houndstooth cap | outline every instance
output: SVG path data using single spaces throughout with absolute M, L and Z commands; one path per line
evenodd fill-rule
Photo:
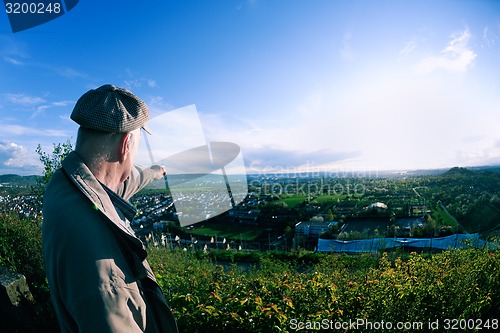
M 129 132 L 142 127 L 147 133 L 152 134 L 146 123 L 149 119 L 149 110 L 146 104 L 129 90 L 109 84 L 107 84 L 95 89 L 90 90 L 80 97 L 75 106 L 70 117 L 82 127 L 110 133 L 122 133 Z

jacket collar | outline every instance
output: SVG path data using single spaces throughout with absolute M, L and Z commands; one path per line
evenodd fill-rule
M 77 153 L 73 151 L 65 157 L 62 163 L 62 167 L 63 171 L 74 184 L 87 198 L 94 209 L 102 213 L 117 231 L 128 240 L 128 242 L 133 248 L 141 261 L 144 260 L 147 255 L 143 244 L 125 225 L 117 212 L 113 203 L 109 195 L 101 184 L 94 176 Z
M 99 182 L 100 184 L 108 195 L 112 203 L 119 214 L 123 214 L 125 219 L 126 218 L 129 222 L 133 220 L 137 213 L 137 209 L 131 204 L 127 201 L 125 200 L 115 192 L 105 185 L 103 183 Z

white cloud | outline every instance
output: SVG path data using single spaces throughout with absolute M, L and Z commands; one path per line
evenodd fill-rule
M 89 76 L 85 73 L 79 71 L 69 67 L 64 66 L 60 67 L 48 66 L 41 65 L 40 67 L 45 67 L 53 71 L 60 76 L 70 79 L 83 79 L 90 80 Z
M 496 43 L 496 42 L 499 38 L 497 33 L 493 30 L 493 32 L 487 25 L 483 30 L 482 43 L 482 47 L 493 47 Z
M 292 148 L 286 149 L 276 148 L 269 146 L 263 147 L 249 147 L 243 150 L 243 154 L 249 173 L 264 172 L 309 172 L 321 170 L 327 170 L 333 166 L 360 156 L 360 152 L 354 151 L 349 151 L 341 152 L 322 147 L 316 150 L 308 151 L 299 151 Z
M 156 81 L 151 79 L 148 79 L 147 82 L 148 86 L 152 88 L 156 88 L 158 86 Z
M 48 109 L 58 107 L 65 107 L 75 102 L 67 100 L 49 102 L 45 99 L 41 97 L 35 96 L 31 96 L 21 93 L 16 94 L 14 93 L 7 93 L 2 95 L 7 102 L 15 105 L 19 105 L 30 108 L 34 108 L 34 111 L 30 117 L 30 119 L 33 119 L 44 113 Z
M 29 174 L 38 173 L 40 169 L 40 163 L 36 157 L 35 153 L 30 153 L 27 148 L 23 146 L 10 141 L 0 141 L 0 173 L 4 174 L 6 173 Z
M 51 64 L 32 62 L 29 52 L 29 48 L 26 44 L 20 43 L 16 39 L 0 35 L 0 56 L 3 56 L 4 61 L 13 65 L 20 66 L 29 66 L 48 70 L 62 77 L 72 79 L 84 79 L 88 80 L 90 79 L 88 75 L 66 66 L 55 66 Z M 20 61 L 19 59 L 23 59 L 25 61 Z
M 6 93 L 8 94 L 3 94 L 7 101 L 14 104 L 21 105 L 34 105 L 46 102 L 43 98 L 35 96 L 30 96 L 23 94 L 16 94 Z
M 63 115 L 59 115 L 59 119 L 66 121 L 72 121 L 70 122 L 74 121 L 70 118 L 70 114 L 65 114 Z
M 4 56 L 4 60 L 9 61 L 8 59 L 13 59 L 12 56 L 19 58 L 29 58 L 28 49 L 27 44 L 21 43 L 20 44 L 19 39 L 5 35 L 0 35 L 0 54 Z
M 126 74 L 126 78 L 123 82 L 126 88 L 130 90 L 137 89 L 138 89 L 146 85 L 147 87 L 152 88 L 157 88 L 158 86 L 157 81 L 153 79 L 142 77 L 133 72 L 129 69 L 125 69 Z
M 173 105 L 169 103 L 164 101 L 163 97 L 159 96 L 152 96 L 154 97 L 150 97 L 147 101 L 145 98 L 146 103 L 150 110 L 151 116 L 151 118 L 169 111 L 175 109 Z
M 56 107 L 63 107 L 76 103 L 72 101 L 68 101 L 62 100 L 64 101 L 59 101 L 53 102 L 46 104 L 41 105 L 36 107 L 35 112 L 31 115 L 30 119 L 36 118 L 38 115 L 42 114 L 48 109 Z
M 461 165 L 465 166 L 488 165 L 498 165 L 500 162 L 500 149 L 495 142 L 484 142 L 487 140 L 483 140 L 483 142 L 476 144 L 472 145 L 468 145 L 465 149 L 457 149 L 455 152 L 455 160 L 460 161 Z M 470 149 L 475 147 L 476 145 L 475 149 Z
M 16 65 L 23 65 L 24 63 L 18 60 L 11 57 L 5 56 L 4 57 L 4 61 L 5 61 L 11 64 Z
M 62 137 L 69 137 L 73 134 L 66 130 L 47 129 L 41 130 L 25 126 L 9 124 L 0 124 L 2 131 L 0 134 L 0 137 L 24 136 L 35 136 L 39 137 L 39 136 Z
M 472 64 L 477 55 L 468 45 L 471 35 L 468 28 L 465 28 L 465 30 L 461 32 L 453 34 L 447 46 L 437 55 L 430 56 L 426 58 L 419 64 L 418 68 L 421 72 L 426 73 L 439 69 L 454 72 L 462 72 L 467 70 Z

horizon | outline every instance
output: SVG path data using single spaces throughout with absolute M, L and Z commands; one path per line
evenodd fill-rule
M 500 165 L 499 109 L 500 105 L 500 16 L 500 1 L 438 1 L 316 1 L 312 3 L 297 1 L 234 0 L 225 2 L 151 1 L 146 5 L 103 3 L 80 2 L 70 11 L 53 21 L 13 34 L 6 13 L 0 13 L 0 136 L 0 174 L 37 175 L 43 171 L 35 150 L 38 143 L 49 154 L 55 144 L 76 140 L 77 125 L 68 118 L 76 101 L 86 91 L 108 83 L 127 88 L 146 102 L 153 117 L 190 105 L 196 105 L 206 141 L 233 142 L 240 146 L 247 173 L 261 173 L 267 170 L 366 172 L 449 169 L 455 166 L 479 167 Z
M 238 177 L 244 175 L 253 177 L 258 176 L 264 177 L 269 176 L 275 176 L 282 175 L 284 178 L 294 174 L 296 175 L 291 178 L 309 177 L 310 174 L 322 175 L 323 174 L 330 174 L 330 177 L 335 178 L 370 178 L 377 177 L 380 173 L 384 175 L 393 174 L 400 174 L 402 175 L 408 173 L 414 173 L 416 174 L 428 172 L 446 172 L 456 168 L 475 171 L 474 169 L 500 168 L 500 164 L 496 165 L 464 166 L 454 166 L 438 168 L 420 169 L 404 169 L 382 170 L 349 170 L 351 171 L 343 170 L 319 170 L 309 171 L 301 170 L 285 172 L 265 172 L 259 171 L 255 172 L 235 173 L 227 176 L 230 177 Z M 39 177 L 43 174 L 31 174 L 23 175 L 12 173 L 4 173 L 0 175 L 1 176 Z M 181 174 L 174 174 L 166 175 L 173 177 L 175 176 L 180 177 L 199 175 L 191 173 L 185 173 Z M 213 176 L 217 176 L 215 173 Z M 163 181 L 162 179 L 157 181 Z

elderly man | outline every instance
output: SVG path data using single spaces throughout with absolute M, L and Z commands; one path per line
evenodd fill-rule
M 81 95 L 70 117 L 80 125 L 75 150 L 64 159 L 61 169 L 55 172 L 45 191 L 43 210 L 43 251 L 47 276 L 53 302 L 62 332 L 177 332 L 176 322 L 165 301 L 147 261 L 142 242 L 135 235 L 129 225 L 136 213 L 135 207 L 126 201 L 134 194 L 153 180 L 165 177 L 165 170 L 161 167 L 140 168 L 133 165 L 138 148 L 141 128 L 149 133 L 146 123 L 149 119 L 149 110 L 143 101 L 129 91 L 112 85 L 105 85 Z

